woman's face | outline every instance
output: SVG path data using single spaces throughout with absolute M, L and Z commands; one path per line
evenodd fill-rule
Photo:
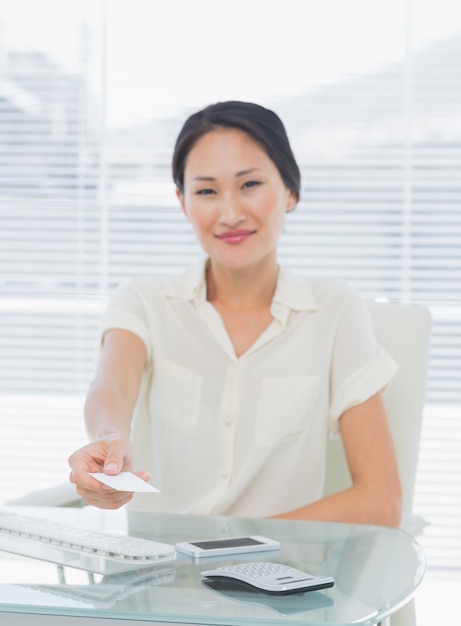
M 285 213 L 294 208 L 297 200 L 296 195 L 286 187 L 276 166 L 261 147 L 245 133 L 239 130 L 223 128 L 211 131 L 202 137 L 191 150 L 187 158 L 184 176 L 184 194 L 177 192 L 182 208 L 193 227 L 198 240 L 213 263 L 236 269 L 241 269 L 268 260 L 273 261 L 276 257 L 276 246 L 283 229 Z

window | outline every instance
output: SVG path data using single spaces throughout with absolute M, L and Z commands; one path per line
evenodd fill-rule
M 276 110 L 284 119 L 303 174 L 302 201 L 289 219 L 280 250 L 281 261 L 303 276 L 334 276 L 352 283 L 367 297 L 420 302 L 430 307 L 434 322 L 428 393 L 416 498 L 416 510 L 433 522 L 424 539 L 431 567 L 461 567 L 461 465 L 458 452 L 461 436 L 461 37 L 457 3 L 446 0 L 361 2 L 357 0 L 287 1 L 276 15 L 263 2 L 236 0 L 223 21 L 208 0 L 156 4 L 146 0 L 72 1 L 43 0 L 37 5 L 19 0 L 4 9 L 0 31 L 0 446 L 0 501 L 67 479 L 67 454 L 86 440 L 81 419 L 83 398 L 93 370 L 100 311 L 115 284 L 135 273 L 176 273 L 201 254 L 176 202 L 169 168 L 174 139 L 187 113 L 209 102 L 231 98 L 257 101 Z

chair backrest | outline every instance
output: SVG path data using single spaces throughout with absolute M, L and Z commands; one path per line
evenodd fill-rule
M 369 302 L 369 309 L 378 343 L 386 349 L 400 366 L 396 375 L 383 392 L 383 397 L 394 441 L 403 492 L 403 516 L 412 514 L 414 486 L 416 476 L 423 410 L 425 401 L 431 322 L 429 311 L 423 306 L 412 304 L 401 304 Z M 352 484 L 340 438 L 328 440 L 326 481 L 324 491 L 325 495 L 347 488 Z

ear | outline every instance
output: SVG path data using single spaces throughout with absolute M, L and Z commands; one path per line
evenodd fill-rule
M 189 219 L 188 213 L 186 208 L 184 195 L 183 195 L 178 187 L 176 187 L 176 195 L 183 211 L 187 218 Z
M 299 195 L 296 193 L 290 190 L 289 193 L 287 202 L 286 211 L 287 213 L 292 211 L 295 207 L 299 199 Z

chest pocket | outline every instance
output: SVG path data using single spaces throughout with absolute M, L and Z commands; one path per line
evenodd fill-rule
M 320 386 L 320 376 L 296 376 L 290 377 L 267 378 L 263 380 L 258 408 L 255 434 L 256 442 L 263 444 L 273 444 L 284 439 L 300 436 L 306 433 L 313 417 Z
M 170 425 L 174 425 L 185 435 L 192 435 L 196 427 L 199 414 L 202 388 L 202 378 L 194 371 L 164 359 L 158 359 L 155 364 L 150 402 L 151 414 L 162 422 Z

